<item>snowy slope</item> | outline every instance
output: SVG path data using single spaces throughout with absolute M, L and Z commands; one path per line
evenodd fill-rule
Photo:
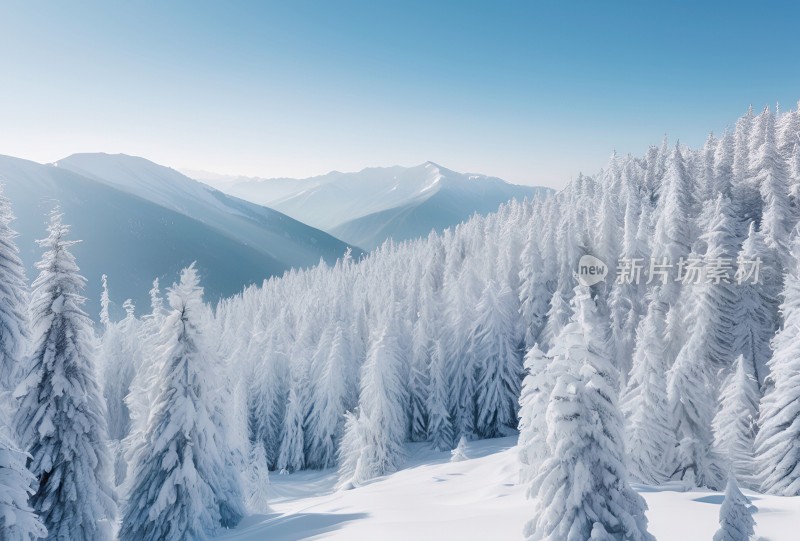
M 514 198 L 532 197 L 536 192 L 547 193 L 548 189 L 513 185 L 493 177 L 457 173 L 431 162 L 414 167 L 402 167 L 368 168 L 356 173 L 333 172 L 322 176 L 299 180 L 287 179 L 243 179 L 235 180 L 213 177 L 219 188 L 235 196 L 274 208 L 305 223 L 329 232 L 350 243 L 367 248 L 373 248 L 389 237 L 400 240 L 426 235 L 432 229 L 440 230 L 469 218 L 472 214 L 493 212 L 502 203 Z
M 46 215 L 56 202 L 60 203 L 67 223 L 73 226 L 73 237 L 85 241 L 74 248 L 82 272 L 88 279 L 89 310 L 95 314 L 98 304 L 101 273 L 107 273 L 113 299 L 119 304 L 130 296 L 144 309 L 151 281 L 159 276 L 170 285 L 181 267 L 197 259 L 210 300 L 236 293 L 246 284 L 258 282 L 293 267 L 314 265 L 322 258 L 331 262 L 344 253 L 346 246 L 338 240 L 275 211 L 242 201 L 208 188 L 171 170 L 141 159 L 124 156 L 83 155 L 61 161 L 58 166 L 41 164 L 0 155 L 0 176 L 18 218 L 13 225 L 20 233 L 19 244 L 31 278 L 36 275 L 32 265 L 41 255 L 33 240 L 44 237 Z
M 291 541 L 305 539 L 337 539 L 349 541 L 391 541 L 456 539 L 460 541 L 521 540 L 523 526 L 531 514 L 531 502 L 525 498 L 525 487 L 518 484 L 516 437 L 470 442 L 467 447 L 468 461 L 449 463 L 449 453 L 432 452 L 424 444 L 410 444 L 408 463 L 401 471 L 354 490 L 337 492 L 333 489 L 336 479 L 335 471 L 301 472 L 285 476 L 271 475 L 271 512 L 246 518 L 237 530 L 223 534 L 218 538 L 230 541 Z M 656 489 L 643 486 L 635 486 L 648 503 L 650 530 L 659 541 L 709 541 L 718 527 L 718 513 L 723 496 L 719 493 L 704 491 L 683 492 L 676 486 Z M 800 522 L 800 498 L 779 498 L 746 492 L 758 509 L 756 516 L 756 536 L 771 541 L 791 541 L 795 539 L 797 526 Z

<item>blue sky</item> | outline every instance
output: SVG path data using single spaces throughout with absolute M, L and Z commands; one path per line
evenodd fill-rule
M 725 3 L 445 1 L 119 2 L 80 0 L 75 2 L 5 0 L 0 9 L 0 152 L 47 163 L 75 152 L 104 151 L 140 155 L 169 166 L 257 176 L 308 176 L 334 170 L 350 171 L 376 165 L 415 165 L 428 159 L 457 170 L 492 174 L 520 183 L 561 186 L 580 171 L 591 173 L 603 166 L 612 151 L 641 154 L 666 133 L 691 145 L 700 145 L 710 130 L 722 131 L 752 104 L 757 108 L 777 102 L 792 108 L 800 97 L 798 25 L 800 6 L 763 3 L 739 6 Z

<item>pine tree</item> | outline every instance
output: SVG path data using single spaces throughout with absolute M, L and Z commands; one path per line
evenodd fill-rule
M 722 483 L 722 472 L 718 463 L 719 458 L 714 451 L 712 430 L 714 390 L 709 379 L 709 369 L 705 333 L 699 330 L 691 335 L 668 374 L 668 399 L 678 445 L 676 452 L 674 467 L 670 477 L 677 480 L 682 480 L 690 485 L 719 489 Z
M 548 443 L 553 453 L 542 465 L 529 487 L 529 496 L 535 498 L 534 516 L 524 530 L 526 538 L 532 540 L 584 541 L 588 539 L 654 540 L 647 530 L 646 503 L 628 484 L 625 463 L 621 416 L 617 407 L 616 399 L 619 377 L 608 353 L 608 344 L 596 306 L 587 288 L 580 288 L 575 298 L 576 317 L 564 330 L 557 340 L 564 343 L 565 354 L 554 357 L 558 375 L 547 411 Z
M 783 327 L 773 339 L 772 346 L 774 353 L 768 364 L 770 372 L 768 390 L 760 403 L 759 420 L 759 430 L 755 441 L 756 467 L 763 492 L 785 496 L 800 496 L 800 241 L 799 230 L 795 229 L 791 254 L 792 262 L 785 282 L 781 312 L 783 316 Z
M 467 443 L 465 438 L 462 436 L 459 441 L 457 447 L 451 451 L 451 457 L 450 462 L 460 462 L 468 459 L 466 452 L 466 447 Z
M 751 479 L 754 441 L 757 430 L 759 395 L 758 383 L 754 375 L 750 372 L 751 367 L 741 354 L 724 382 L 720 396 L 720 406 L 713 422 L 715 448 L 720 455 L 727 457 L 733 472 L 741 482 Z
M 268 499 L 269 475 L 265 449 L 263 443 L 260 441 L 251 446 L 248 458 L 248 465 L 249 463 L 247 482 L 247 509 L 252 513 L 264 513 L 269 511 Z
M 215 351 L 207 340 L 208 331 L 199 278 L 193 265 L 181 272 L 181 282 L 169 289 L 169 301 L 172 311 L 164 323 L 157 364 L 160 369 L 158 391 L 143 439 L 135 451 L 127 501 L 125 505 L 120 533 L 120 541 L 205 540 L 219 528 L 223 519 L 220 508 L 224 503 L 230 511 L 231 495 L 219 493 L 228 483 L 218 477 L 228 475 L 225 438 L 214 419 L 215 398 L 209 378 L 213 369 Z
M 107 445 L 107 432 L 103 400 L 94 372 L 95 340 L 90 319 L 82 309 L 84 299 L 81 295 L 85 282 L 69 249 L 77 242 L 65 240 L 70 228 L 62 223 L 62 216 L 58 210 L 51 212 L 48 238 L 38 242 L 46 250 L 37 267 L 41 272 L 34 282 L 31 308 L 33 353 L 25 364 L 22 381 L 15 394 L 20 402 L 14 420 L 19 441 L 31 456 L 30 469 L 37 479 L 38 487 L 30 502 L 48 530 L 48 539 L 62 539 L 96 541 L 111 538 L 110 524 L 116 511 L 111 488 L 111 462 Z
M 308 430 L 311 451 L 307 456 L 308 463 L 320 468 L 326 468 L 334 466 L 336 462 L 336 449 L 343 432 L 344 415 L 348 400 L 347 365 L 350 359 L 350 351 L 344 328 L 338 325 L 326 356 L 325 364 L 314 386 L 314 401 L 309 415 Z
M 277 463 L 277 468 L 281 474 L 286 474 L 303 469 L 305 465 L 303 423 L 305 408 L 302 398 L 301 381 L 301 376 L 295 376 L 290 386 L 288 395 L 281 442 Z
M 663 353 L 663 328 L 657 327 L 665 321 L 655 313 L 661 307 L 654 302 L 649 305 L 648 313 L 637 330 L 637 348 L 634 354 L 634 361 L 627 387 L 621 399 L 621 407 L 626 420 L 625 432 L 631 477 L 640 481 L 651 484 L 658 484 L 664 481 L 668 475 L 665 469 L 669 462 L 674 444 L 673 423 L 670 414 L 667 392 L 666 368 Z
M 398 348 L 398 339 L 390 317 L 390 321 L 375 338 L 370 348 L 367 363 L 363 366 L 358 420 L 349 420 L 343 446 L 348 451 L 342 462 L 349 466 L 340 468 L 340 483 L 358 486 L 376 477 L 392 473 L 398 469 L 404 457 L 404 443 L 406 435 L 407 418 L 405 408 L 407 393 L 403 383 L 402 362 Z
M 0 185 L 0 416 L 5 415 L 4 411 L 7 393 L 12 393 L 19 381 L 20 364 L 30 341 L 27 307 L 29 302 L 27 284 L 24 267 L 19 255 L 19 251 L 15 243 L 16 232 L 11 229 L 10 225 L 14 218 L 9 200 L 4 195 Z
M 519 294 L 521 306 L 520 314 L 525 328 L 525 339 L 526 348 L 530 349 L 538 341 L 545 324 L 548 308 L 548 301 L 551 294 L 547 288 L 547 278 L 545 265 L 536 238 L 540 232 L 531 229 L 523 251 L 521 255 L 522 265 L 520 272 L 520 285 Z
M 509 300 L 513 294 L 507 286 L 502 288 L 491 278 L 483 291 L 477 307 L 478 317 L 474 324 L 472 336 L 472 346 L 478 365 L 477 398 L 477 417 L 476 430 L 481 437 L 495 437 L 501 434 L 501 427 L 514 427 L 516 423 L 516 406 L 518 401 L 521 372 L 519 356 L 514 338 L 514 321 L 515 313 L 511 312 Z
M 522 465 L 521 476 L 523 481 L 529 481 L 531 475 L 535 474 L 543 460 L 549 455 L 549 449 L 546 441 L 547 435 L 546 412 L 555 379 L 551 369 L 552 357 L 543 353 L 535 344 L 526 354 L 524 365 L 526 374 L 523 383 L 520 397 L 518 455 Z M 561 355 L 565 354 L 559 344 L 550 352 L 554 355 Z
M 26 467 L 27 456 L 13 445 L 10 438 L 4 429 L 0 428 L 0 539 L 7 541 L 27 541 L 44 537 L 48 534 L 45 527 L 29 504 L 29 497 L 34 493 L 36 485 L 36 479 Z
M 713 537 L 713 541 L 751 541 L 754 536 L 754 528 L 755 522 L 751 513 L 751 504 L 749 500 L 740 490 L 733 475 L 730 475 L 728 480 L 723 503 L 720 508 L 719 521 L 720 527 Z
M 755 376 L 759 386 L 763 385 L 768 372 L 767 364 L 771 355 L 770 341 L 776 330 L 776 323 L 772 308 L 774 301 L 764 287 L 764 282 L 778 279 L 777 269 L 763 265 L 762 257 L 767 251 L 762 234 L 755 230 L 755 224 L 751 223 L 747 237 L 738 256 L 737 281 L 736 289 L 739 297 L 740 313 L 734 333 L 735 339 L 734 351 L 742 355 L 747 366 L 747 371 Z

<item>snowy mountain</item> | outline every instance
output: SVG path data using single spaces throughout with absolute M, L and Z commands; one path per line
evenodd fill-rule
M 521 199 L 551 192 L 547 188 L 513 185 L 495 177 L 457 173 L 430 161 L 415 167 L 368 168 L 356 173 L 331 172 L 325 175 L 306 179 L 271 179 L 233 178 L 194 171 L 199 178 L 230 194 L 277 210 L 353 244 L 365 248 L 374 248 L 388 238 L 403 240 L 427 235 L 431 229 L 441 230 L 466 220 L 474 213 L 485 214 L 497 210 L 500 204 L 514 198 Z
M 101 274 L 108 274 L 112 298 L 119 303 L 130 296 L 144 307 L 152 280 L 159 276 L 171 284 L 179 269 L 195 260 L 204 276 L 204 283 L 210 300 L 237 292 L 246 284 L 257 282 L 291 268 L 315 265 L 321 258 L 331 262 L 343 254 L 348 246 L 333 237 L 277 212 L 224 194 L 188 178 L 173 170 L 139 158 L 122 155 L 81 154 L 47 165 L 0 155 L 0 176 L 17 217 L 12 226 L 20 232 L 19 245 L 30 276 L 35 276 L 32 266 L 41 254 L 33 240 L 44 237 L 46 214 L 58 201 L 65 215 L 65 222 L 73 226 L 72 238 L 84 240 L 75 250 L 82 272 L 88 279 L 89 310 L 96 313 Z

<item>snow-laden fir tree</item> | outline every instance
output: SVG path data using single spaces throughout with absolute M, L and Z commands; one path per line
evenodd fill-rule
M 269 511 L 268 501 L 269 475 L 266 453 L 263 442 L 258 441 L 250 447 L 248 458 L 247 493 L 246 503 L 249 513 L 262 514 Z
M 726 457 L 732 471 L 740 482 L 748 482 L 752 477 L 753 451 L 755 436 L 757 432 L 758 408 L 760 396 L 757 380 L 751 371 L 751 367 L 740 354 L 723 384 L 719 399 L 720 404 L 712 425 L 716 451 L 722 456 Z
M 667 391 L 666 367 L 664 363 L 663 328 L 656 326 L 663 323 L 663 318 L 654 314 L 661 306 L 654 302 L 649 305 L 648 313 L 637 330 L 637 347 L 627 386 L 621 400 L 621 408 L 625 418 L 626 447 L 628 452 L 630 473 L 633 478 L 644 483 L 659 484 L 667 478 L 669 462 L 674 445 L 673 423 L 670 414 Z
M 622 380 L 626 381 L 632 365 L 632 359 L 635 346 L 635 330 L 645 313 L 643 272 L 634 270 L 643 266 L 649 252 L 648 243 L 650 224 L 650 207 L 648 203 L 642 204 L 641 195 L 634 186 L 629 186 L 624 222 L 623 242 L 620 257 L 630 265 L 631 272 L 614 281 L 608 302 L 612 324 L 612 336 Z
M 7 541 L 29 541 L 47 536 L 47 531 L 29 503 L 29 498 L 33 493 L 37 484 L 36 479 L 26 467 L 27 455 L 14 446 L 10 437 L 0 423 L 0 539 Z
M 414 333 L 415 354 L 422 358 L 427 369 L 427 388 L 424 394 L 426 401 L 424 407 L 426 416 L 427 439 L 435 449 L 442 451 L 450 450 L 454 443 L 454 430 L 450 412 L 450 385 L 447 349 L 441 323 L 445 317 L 444 300 L 444 280 L 445 252 L 443 243 L 439 238 L 429 237 L 431 247 L 426 271 L 422 274 L 419 295 L 419 314 Z
M 561 355 L 565 353 L 561 344 L 556 344 L 550 355 L 545 355 L 535 343 L 525 356 L 524 364 L 525 374 L 520 397 L 518 454 L 521 465 L 521 478 L 523 482 L 529 481 L 531 476 L 535 474 L 540 464 L 550 453 L 547 444 L 547 434 L 546 411 L 555 380 L 555 376 L 551 368 L 552 355 Z
M 468 459 L 466 453 L 466 449 L 467 443 L 466 439 L 462 436 L 459 441 L 457 447 L 451 451 L 451 457 L 450 462 L 460 462 Z
M 695 332 L 690 337 L 668 374 L 668 396 L 670 412 L 677 441 L 677 446 L 672 466 L 667 469 L 671 478 L 685 481 L 687 485 L 717 489 L 721 488 L 723 471 L 719 463 L 720 456 L 714 452 L 712 427 L 715 391 L 709 378 L 711 372 L 708 361 L 704 332 Z
M 104 331 L 100 344 L 99 356 L 102 361 L 100 373 L 109 426 L 109 437 L 114 457 L 114 477 L 115 485 L 119 486 L 125 479 L 127 468 L 123 440 L 130 434 L 131 416 L 126 400 L 131 390 L 131 385 L 137 368 L 140 364 L 139 360 L 141 343 L 138 331 L 139 320 L 134 316 L 134 304 L 129 298 L 123 305 L 127 316 L 118 323 L 110 322 L 106 308 L 101 313 L 101 320 L 105 320 Z M 108 290 L 104 280 L 104 307 L 108 302 Z
M 669 374 L 668 395 L 678 446 L 672 477 L 711 488 L 721 488 L 723 480 L 717 454 L 713 450 L 712 423 L 715 405 L 712 397 L 716 396 L 716 387 L 711 379 L 717 370 L 731 366 L 735 353 L 735 332 L 739 315 L 738 294 L 734 280 L 733 262 L 737 253 L 735 228 L 728 200 L 721 194 L 717 199 L 714 212 L 703 240 L 707 247 L 703 280 L 688 292 L 695 299 L 691 319 L 695 323 L 691 334 L 681 350 Z
M 473 355 L 477 362 L 478 373 L 477 386 L 477 418 L 476 427 L 478 435 L 482 437 L 495 437 L 502 434 L 502 427 L 516 427 L 516 413 L 521 375 L 520 359 L 514 332 L 515 318 L 517 314 L 512 311 L 511 301 L 513 293 L 508 286 L 502 286 L 493 280 L 488 281 L 477 307 L 477 318 L 473 325 L 472 344 Z
M 14 218 L 10 203 L 3 193 L 3 188 L 0 184 L 0 416 L 4 416 L 6 403 L 19 380 L 20 364 L 29 344 L 28 303 L 28 288 L 23 264 L 19 256 L 19 251 L 15 243 L 16 232 L 9 226 Z
M 347 420 L 339 473 L 341 485 L 358 486 L 372 479 L 396 471 L 404 458 L 404 442 L 406 437 L 407 415 L 405 407 L 407 395 L 404 382 L 402 353 L 399 349 L 394 320 L 391 316 L 380 333 L 374 337 L 361 378 L 361 394 L 357 418 L 351 417 Z
M 124 398 L 130 420 L 127 436 L 120 442 L 117 450 L 118 458 L 116 466 L 125 466 L 115 468 L 116 475 L 123 475 L 123 478 L 117 478 L 118 484 L 123 484 L 127 476 L 128 466 L 134 460 L 133 453 L 143 439 L 146 432 L 151 408 L 159 390 L 158 385 L 159 367 L 156 360 L 162 337 L 160 332 L 166 316 L 158 282 L 156 278 L 150 291 L 151 312 L 138 320 L 138 332 L 130 339 L 138 342 L 139 353 L 137 357 L 138 364 L 130 382 L 128 394 Z
M 564 353 L 554 357 L 552 362 L 558 374 L 547 410 L 548 443 L 553 453 L 541 466 L 529 485 L 529 497 L 533 497 L 534 513 L 523 532 L 527 540 L 561 541 L 612 540 L 650 541 L 655 539 L 647 532 L 646 503 L 628 484 L 623 441 L 623 424 L 616 400 L 619 376 L 608 353 L 607 337 L 595 304 L 587 288 L 579 287 L 574 302 L 576 314 L 557 339 L 564 344 Z
M 296 370 L 291 382 L 288 393 L 280 448 L 276 466 L 280 473 L 284 475 L 302 469 L 305 465 L 303 420 L 305 415 L 305 406 L 303 401 L 304 391 L 301 387 L 304 383 L 305 378 Z
M 752 515 L 751 502 L 740 490 L 733 475 L 729 475 L 723 503 L 720 507 L 719 521 L 720 527 L 713 537 L 713 541 L 751 541 L 754 537 L 754 530 L 755 522 Z
M 348 368 L 352 353 L 347 341 L 345 329 L 338 325 L 333 332 L 333 337 L 327 350 L 323 366 L 314 387 L 313 402 L 309 416 L 306 440 L 309 444 L 308 462 L 318 468 L 328 468 L 336 465 L 336 450 L 343 431 L 344 419 L 343 415 L 347 408 L 350 392 L 347 376 Z
M 547 282 L 546 267 L 541 254 L 541 249 L 535 239 L 541 232 L 530 229 L 521 257 L 520 283 L 519 294 L 521 306 L 520 313 L 525 329 L 525 339 L 526 348 L 529 349 L 539 341 L 539 337 L 544 327 L 548 310 L 548 300 L 552 293 L 548 291 Z
M 740 313 L 734 333 L 735 343 L 734 350 L 743 356 L 748 371 L 755 376 L 760 387 L 764 384 L 768 371 L 767 364 L 771 356 L 770 341 L 776 329 L 776 322 L 773 312 L 773 301 L 770 291 L 763 286 L 766 281 L 782 281 L 779 269 L 764 266 L 762 258 L 767 251 L 762 234 L 755 229 L 755 224 L 751 223 L 745 240 L 739 253 L 736 278 Z
M 14 421 L 20 445 L 31 455 L 30 468 L 37 480 L 37 490 L 30 502 L 48 530 L 48 540 L 97 541 L 111 538 L 111 522 L 116 514 L 111 485 L 111 460 L 109 455 L 104 403 L 95 375 L 95 340 L 90 319 L 82 308 L 84 299 L 81 295 L 85 282 L 69 249 L 77 242 L 65 240 L 70 228 L 63 224 L 61 213 L 56 209 L 51 213 L 47 239 L 38 242 L 46 251 L 36 267 L 41 271 L 34 283 L 30 313 L 32 324 L 32 353 L 24 365 L 23 378 L 15 393 L 19 402 Z
M 772 347 L 774 352 L 769 362 L 768 390 L 761 402 L 759 414 L 759 431 L 755 439 L 756 471 L 763 491 L 782 496 L 800 496 L 800 234 L 796 227 L 791 252 L 792 264 L 789 268 L 785 282 L 781 312 L 783 316 L 783 327 L 773 339 Z
M 476 290 L 478 281 L 473 264 L 466 262 L 460 272 L 455 270 L 445 277 L 445 290 L 447 310 L 447 318 L 451 321 L 443 338 L 448 356 L 446 363 L 449 369 L 448 379 L 449 387 L 449 401 L 450 417 L 453 424 L 455 437 L 466 436 L 469 440 L 475 433 L 476 364 L 469 338 L 470 324 L 477 316 L 475 309 L 480 292 Z M 454 266 L 455 258 L 449 258 L 449 263 Z
M 159 368 L 158 391 L 144 436 L 134 454 L 127 500 L 124 507 L 120 536 L 121 541 L 154 541 L 163 539 L 193 541 L 206 539 L 220 528 L 222 519 L 220 505 L 230 501 L 230 495 L 217 493 L 228 484 L 217 477 L 228 474 L 223 434 L 214 420 L 214 389 L 212 383 L 215 350 L 207 339 L 207 324 L 198 275 L 193 265 L 181 272 L 181 281 L 169 290 L 169 300 L 172 311 L 164 322 L 157 362 Z
M 249 436 L 252 441 L 263 443 L 270 468 L 276 468 L 281 442 L 281 432 L 289 386 L 287 345 L 284 334 L 279 329 L 279 320 L 266 324 L 260 339 L 249 340 L 247 358 L 251 360 L 247 370 L 248 377 L 246 383 Z

